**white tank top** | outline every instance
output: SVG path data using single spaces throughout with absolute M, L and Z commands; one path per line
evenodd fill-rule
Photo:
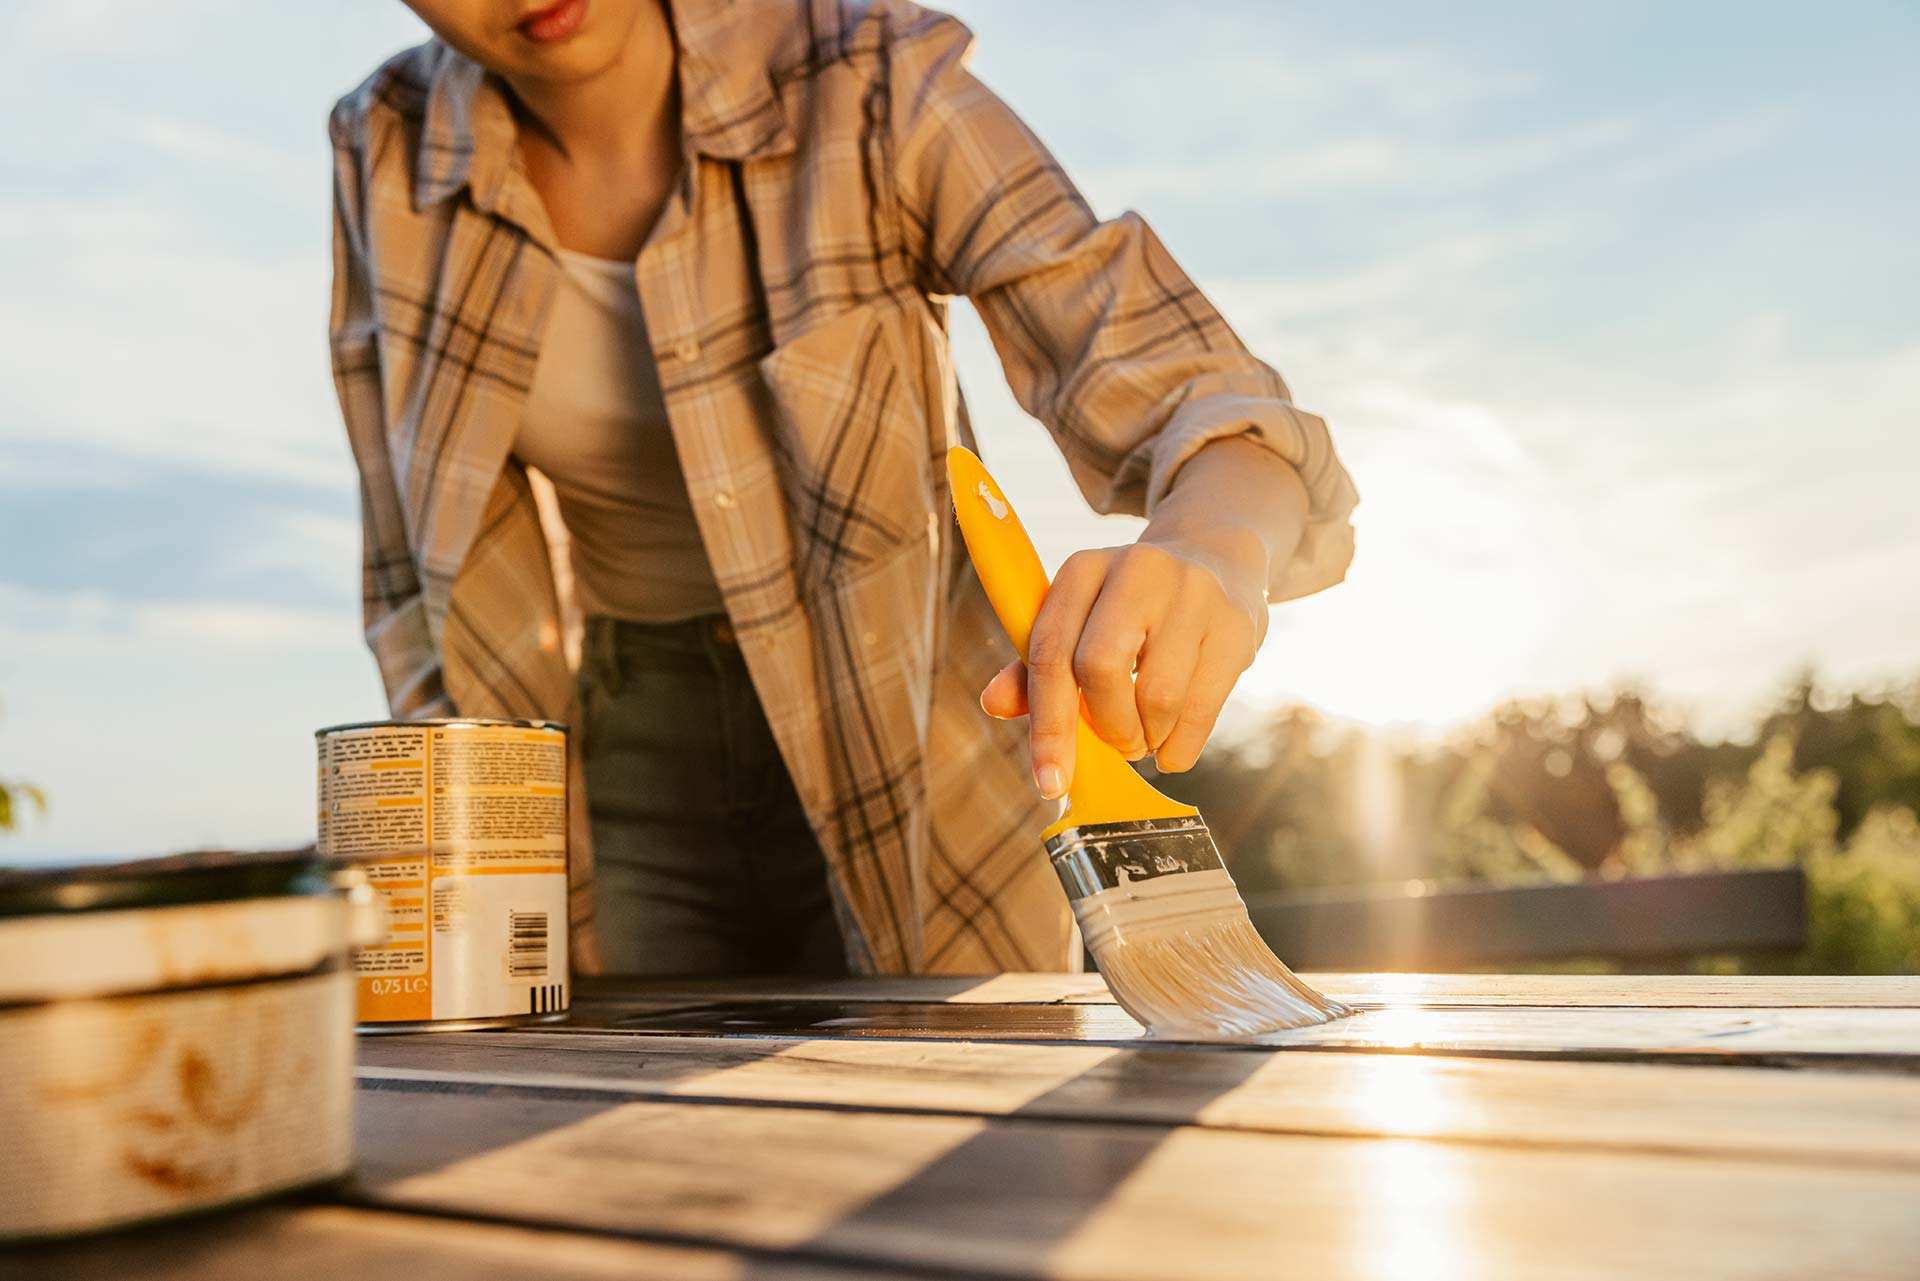
M 641 622 L 669 622 L 724 611 L 689 500 L 645 326 L 633 265 L 560 250 L 561 271 L 513 453 L 551 479 L 571 541 L 574 578 L 584 613 Z

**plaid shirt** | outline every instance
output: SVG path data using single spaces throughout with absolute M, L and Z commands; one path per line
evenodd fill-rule
M 1099 511 L 1150 511 L 1186 459 L 1211 439 L 1246 434 L 1297 467 L 1312 498 L 1306 541 L 1270 586 L 1279 599 L 1338 582 L 1351 556 L 1354 492 L 1319 419 L 1295 408 L 1279 375 L 1250 355 L 1137 215 L 1099 221 L 1035 136 L 964 67 L 971 36 L 956 20 L 900 0 L 673 0 L 687 169 L 636 263 L 638 285 L 696 518 L 741 648 L 799 793 L 819 833 L 856 963 L 878 973 L 1069 967 L 1074 958 L 1068 910 L 1036 839 L 1056 808 L 1036 798 L 1025 768 L 1023 730 L 982 716 L 978 691 L 1011 653 L 958 546 L 945 488 L 944 449 L 971 438 L 945 340 L 945 297 L 965 294 L 979 307 L 1020 403 L 1049 427 L 1087 499 Z M 336 383 L 363 490 L 365 628 L 396 716 L 571 716 L 565 563 L 539 483 L 511 454 L 556 279 L 555 232 L 523 168 L 503 87 L 469 60 L 434 41 L 396 56 L 333 110 L 336 186 L 331 344 Z M 575 771 L 573 852 L 576 965 L 596 969 L 585 799 Z

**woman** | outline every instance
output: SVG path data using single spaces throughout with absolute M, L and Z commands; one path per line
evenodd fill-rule
M 1266 605 L 1338 582 L 1351 555 L 1352 488 L 1318 419 L 1292 407 L 1281 378 L 1249 354 L 1135 215 L 1101 223 L 1024 125 L 964 69 L 970 35 L 954 19 L 896 0 L 566 0 L 532 11 L 517 0 L 408 0 L 438 38 L 394 58 L 335 108 L 336 218 L 332 342 L 338 392 L 363 483 L 366 626 L 395 714 L 572 718 L 581 756 L 573 846 L 575 963 L 633 973 L 889 972 L 1064 968 L 1073 961 L 1068 914 L 1036 839 L 1070 780 L 1079 693 L 1104 738 L 1168 771 L 1189 767 L 1266 630 Z M 1048 426 L 1094 508 L 1150 515 L 1136 545 L 1078 553 L 1061 570 L 1032 637 L 1030 672 L 1011 657 L 953 535 L 940 458 L 970 434 L 947 354 L 944 298 L 966 294 L 981 311 L 1020 402 Z

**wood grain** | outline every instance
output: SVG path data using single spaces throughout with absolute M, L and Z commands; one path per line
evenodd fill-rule
M 829 984 L 586 984 L 574 1027 L 362 1040 L 358 1178 L 337 1193 L 353 1206 L 281 1205 L 0 1257 L 0 1277 L 165 1279 L 321 1275 L 419 1281 L 686 1277 L 694 1281 L 820 1281 L 827 1277 L 1221 1278 L 1912 1277 L 1920 1238 L 1920 980 L 1480 975 L 1318 975 L 1316 983 L 1368 1007 L 1355 1018 L 1228 1048 L 1146 1042 L 1094 976 L 1020 975 L 991 979 L 848 980 Z
M 1735 1064 L 1859 1066 L 1889 1071 L 1920 1071 L 1920 1009 L 1871 1008 L 1421 1006 L 1365 1007 L 1352 1017 L 1217 1048 L 1241 1050 L 1278 1048 L 1600 1060 L 1633 1059 Z M 573 1012 L 572 1022 L 522 1034 L 553 1039 L 585 1034 L 772 1036 L 799 1039 L 858 1038 L 1135 1045 L 1158 1044 L 1116 1006 L 1078 1004 L 997 1006 L 875 1001 L 736 1001 L 705 1006 L 658 1006 L 650 1000 L 631 1007 L 606 996 Z
M 1389 1050 L 1412 1053 L 1477 1054 L 1577 1059 L 1589 1058 L 1718 1062 L 1832 1063 L 1910 1071 L 1920 1068 L 1920 1010 L 1871 1008 L 1849 1009 L 1538 1007 L 1405 1007 L 1368 1010 L 1333 1023 L 1260 1037 L 1260 1044 L 1274 1047 Z
M 1354 1004 L 1598 1006 L 1738 1008 L 1920 1008 L 1920 976 L 1771 976 L 1484 974 L 1303 972 L 1302 977 L 1319 989 Z M 732 999 L 938 1002 L 948 1004 L 1112 1004 L 1112 996 L 1098 974 L 1020 973 L 986 977 L 934 977 L 816 980 L 633 981 L 615 978 L 580 980 L 583 1002 L 644 996 L 667 1003 L 689 1004 Z
M 575 1000 L 582 1003 L 615 1000 L 648 999 L 671 1005 L 742 999 L 776 1000 L 909 1001 L 952 1004 L 1049 1004 L 1070 1003 L 1113 1004 L 1113 997 L 1099 974 L 1027 972 L 978 976 L 927 976 L 821 979 L 791 978 L 749 979 L 637 979 L 618 976 L 582 977 L 576 980 Z
M 1920 1008 L 1920 976 L 1805 976 L 1587 975 L 1325 973 L 1303 975 L 1316 986 L 1350 1002 L 1366 1004 L 1577 1006 L 1740 1008 Z
M 563 1044 L 524 1035 L 468 1034 L 449 1038 L 370 1038 L 362 1044 L 362 1079 L 485 1089 L 569 1090 L 606 1096 L 1033 1118 L 1062 1121 L 1127 1122 L 1297 1134 L 1427 1137 L 1479 1143 L 1696 1153 L 1920 1168 L 1920 1078 L 1877 1075 L 1325 1053 L 1255 1056 L 1162 1049 L 862 1040 L 793 1042 L 699 1038 L 574 1037 Z
M 839 1272 L 813 1264 L 751 1258 L 734 1251 L 656 1243 L 340 1206 L 265 1206 L 69 1243 L 43 1245 L 0 1254 L 0 1276 L 57 1281 L 259 1281 L 263 1278 L 340 1278 L 344 1281 L 700 1281 L 823 1281 Z M 926 1274 L 887 1270 L 873 1275 L 901 1280 Z
M 1210 1130 L 647 1102 L 613 1104 L 547 1092 L 429 1092 L 389 1086 L 361 1091 L 362 1197 L 367 1203 L 764 1251 L 826 1263 L 902 1265 L 989 1275 L 1132 1279 L 1418 1276 L 1503 1277 L 1909 1277 L 1920 1250 L 1920 1173 L 1586 1150 L 1504 1149 L 1403 1140 L 1303 1138 Z

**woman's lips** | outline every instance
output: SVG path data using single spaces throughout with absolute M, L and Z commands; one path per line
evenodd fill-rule
M 520 21 L 518 28 L 527 38 L 542 43 L 559 41 L 573 34 L 581 26 L 587 7 L 587 0 L 559 0 L 555 4 L 529 15 Z

